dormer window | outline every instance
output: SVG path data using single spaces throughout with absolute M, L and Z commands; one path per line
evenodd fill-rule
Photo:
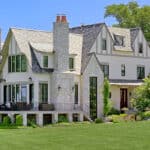
M 126 37 L 119 35 L 115 35 L 114 33 L 114 45 L 117 46 L 125 46 L 124 39 Z
M 141 43 L 139 43 L 139 53 L 142 54 L 143 52 L 143 44 Z
M 102 50 L 107 50 L 107 42 L 105 38 L 103 38 L 102 40 L 101 47 L 102 45 Z
M 43 56 L 43 66 L 44 68 L 48 68 L 48 56 Z

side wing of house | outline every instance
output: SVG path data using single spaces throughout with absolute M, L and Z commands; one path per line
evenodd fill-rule
M 94 119 L 101 116 L 103 111 L 103 106 L 101 90 L 102 90 L 103 80 L 104 79 L 102 70 L 101 69 L 98 61 L 95 55 L 96 54 L 92 54 L 86 67 L 81 78 L 82 88 L 82 92 L 81 90 L 82 95 L 81 96 L 83 107 L 84 112 L 88 113 L 89 116 L 93 119 Z

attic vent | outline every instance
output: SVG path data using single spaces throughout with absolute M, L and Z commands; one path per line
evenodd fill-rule
M 125 37 L 120 35 L 115 35 L 114 33 L 113 37 L 114 35 L 114 45 L 117 46 L 125 46 L 125 42 L 124 41 Z

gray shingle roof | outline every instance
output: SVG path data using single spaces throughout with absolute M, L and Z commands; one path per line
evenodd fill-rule
M 93 45 L 96 39 L 102 28 L 104 24 L 105 23 L 100 23 L 96 24 L 88 25 L 83 25 L 78 27 L 70 28 L 70 33 L 83 34 L 83 38 L 82 53 L 82 57 L 81 64 L 82 64 L 81 68 L 81 72 L 82 74 L 84 70 L 86 66 L 86 65 L 88 62 L 90 58 L 90 55 L 89 57 L 88 53 Z

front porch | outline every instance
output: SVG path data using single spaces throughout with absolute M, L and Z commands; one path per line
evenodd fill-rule
M 121 109 L 126 108 L 131 109 L 132 107 L 130 101 L 132 97 L 133 92 L 136 87 L 141 85 L 142 83 L 142 81 L 140 80 L 124 80 L 110 79 L 111 90 L 110 97 L 111 101 L 112 99 L 112 103 L 114 107 L 115 108 L 119 110 L 123 110 Z

